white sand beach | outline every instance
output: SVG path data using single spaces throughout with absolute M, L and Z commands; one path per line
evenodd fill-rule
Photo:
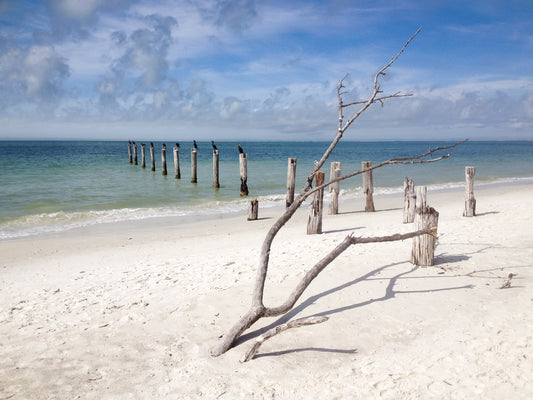
M 478 216 L 463 218 L 464 192 L 428 193 L 428 203 L 440 212 L 435 267 L 414 267 L 410 262 L 411 240 L 352 246 L 319 275 L 286 318 L 298 318 L 318 314 L 330 317 L 325 323 L 289 330 L 265 342 L 252 362 L 238 362 L 262 327 L 273 326 L 280 318 L 261 319 L 236 346 L 220 357 L 212 358 L 208 351 L 250 306 L 260 246 L 266 232 L 282 210 L 260 208 L 258 221 L 246 221 L 246 215 L 184 221 L 174 218 L 111 224 L 0 242 L 0 399 L 483 399 L 533 399 L 533 185 L 507 185 L 475 189 Z M 340 215 L 324 217 L 322 235 L 306 235 L 307 209 L 303 209 L 285 226 L 274 243 L 266 292 L 266 305 L 279 305 L 309 267 L 349 234 L 372 236 L 413 231 L 413 224 L 402 224 L 403 197 L 375 197 L 376 213 L 365 213 L 363 201 L 340 202 Z M 507 288 L 502 288 L 510 273 L 515 274 Z

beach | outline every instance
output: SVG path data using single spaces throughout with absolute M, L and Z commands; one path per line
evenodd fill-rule
M 209 350 L 250 306 L 260 248 L 266 232 L 283 210 L 279 207 L 260 208 L 258 221 L 246 221 L 246 212 L 185 218 L 175 217 L 116 222 L 0 241 L 0 399 L 309 399 L 530 399 L 533 395 L 533 239 L 531 233 L 533 184 L 476 187 L 477 217 L 463 218 L 464 190 L 428 192 L 428 203 L 440 213 L 435 267 L 414 267 L 410 262 L 411 240 L 354 245 L 328 266 L 311 284 L 286 318 L 263 318 L 246 333 L 236 346 L 218 358 L 210 357 Z M 280 233 L 273 244 L 265 296 L 266 306 L 281 304 L 306 271 L 349 234 L 360 236 L 379 236 L 413 231 L 413 224 L 402 224 L 402 195 L 375 196 L 376 213 L 365 213 L 362 197 L 339 203 L 340 215 L 324 215 L 322 235 L 306 235 L 307 208 L 302 208 Z M 239 360 L 263 329 L 287 320 L 319 314 L 330 317 L 325 323 L 288 330 L 265 342 L 254 359 L 242 364 Z

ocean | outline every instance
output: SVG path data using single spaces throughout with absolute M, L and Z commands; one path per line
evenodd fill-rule
M 287 158 L 297 158 L 296 191 L 302 186 L 315 160 L 320 157 L 329 144 L 325 142 L 240 142 L 247 155 L 249 197 L 240 197 L 240 183 L 238 149 L 236 142 L 216 142 L 220 154 L 220 189 L 213 188 L 212 146 L 210 142 L 198 142 L 198 183 L 191 183 L 191 142 L 180 142 L 180 161 L 181 179 L 175 179 L 172 148 L 176 144 L 167 142 L 167 176 L 162 175 L 161 142 L 154 142 L 156 171 L 151 171 L 150 164 L 149 142 L 146 142 L 146 169 L 141 167 L 140 141 L 138 141 L 138 165 L 129 164 L 127 141 L 0 141 L 0 240 L 60 231 L 91 225 L 158 217 L 205 216 L 241 212 L 247 209 L 249 199 L 259 198 L 261 208 L 284 204 L 287 178 Z M 373 171 L 375 196 L 403 193 L 403 180 L 407 176 L 413 179 L 416 185 L 427 185 L 429 190 L 453 190 L 464 186 L 464 166 L 476 166 L 475 186 L 516 182 L 533 183 L 533 141 L 470 141 L 451 150 L 452 157 L 433 164 L 389 166 Z M 452 144 L 444 141 L 424 142 L 340 142 L 323 168 L 328 178 L 330 161 L 341 161 L 343 174 L 361 169 L 361 161 L 370 161 L 374 164 L 391 158 L 417 155 L 433 147 Z M 362 177 L 358 176 L 341 182 L 341 197 L 362 197 Z

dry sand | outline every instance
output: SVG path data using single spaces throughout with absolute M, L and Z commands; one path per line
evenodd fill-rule
M 309 287 L 288 317 L 296 318 L 318 314 L 330 316 L 327 322 L 284 332 L 262 345 L 256 358 L 246 364 L 238 362 L 260 329 L 280 322 L 276 317 L 259 321 L 237 346 L 219 358 L 210 358 L 209 349 L 249 306 L 262 238 L 281 210 L 260 210 L 260 220 L 247 223 L 245 215 L 190 221 L 169 219 L 107 225 L 0 242 L 0 399 L 285 399 L 533 399 L 533 185 L 476 189 L 478 217 L 462 218 L 464 193 L 428 193 L 428 202 L 440 212 L 436 266 L 424 268 L 409 264 L 411 241 L 353 246 L 331 264 Z M 274 244 L 266 293 L 266 305 L 278 305 L 310 266 L 352 231 L 361 237 L 412 231 L 413 224 L 402 224 L 401 197 L 377 198 L 375 213 L 362 213 L 363 201 L 340 202 L 341 215 L 324 217 L 324 235 L 305 235 L 306 210 L 302 210 L 280 234 Z M 511 273 L 515 274 L 508 288 L 500 289 Z

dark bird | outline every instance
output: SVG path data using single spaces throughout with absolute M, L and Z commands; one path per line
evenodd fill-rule
M 132 144 L 135 145 L 135 141 L 132 141 Z
M 198 148 L 196 141 L 197 140 L 193 140 L 193 145 L 195 149 L 199 149 Z
M 176 142 L 176 147 L 179 148 L 180 146 L 178 142 Z
M 244 151 L 240 144 L 238 144 L 238 149 L 240 154 L 244 154 Z
M 153 147 L 153 142 L 150 142 L 150 146 Z
M 214 152 L 216 150 L 218 150 L 216 145 L 215 144 L 213 140 L 211 141 Z
M 131 140 L 129 140 L 129 144 L 131 144 Z
M 167 144 L 163 143 L 162 148 L 165 149 L 166 149 L 166 145 Z

